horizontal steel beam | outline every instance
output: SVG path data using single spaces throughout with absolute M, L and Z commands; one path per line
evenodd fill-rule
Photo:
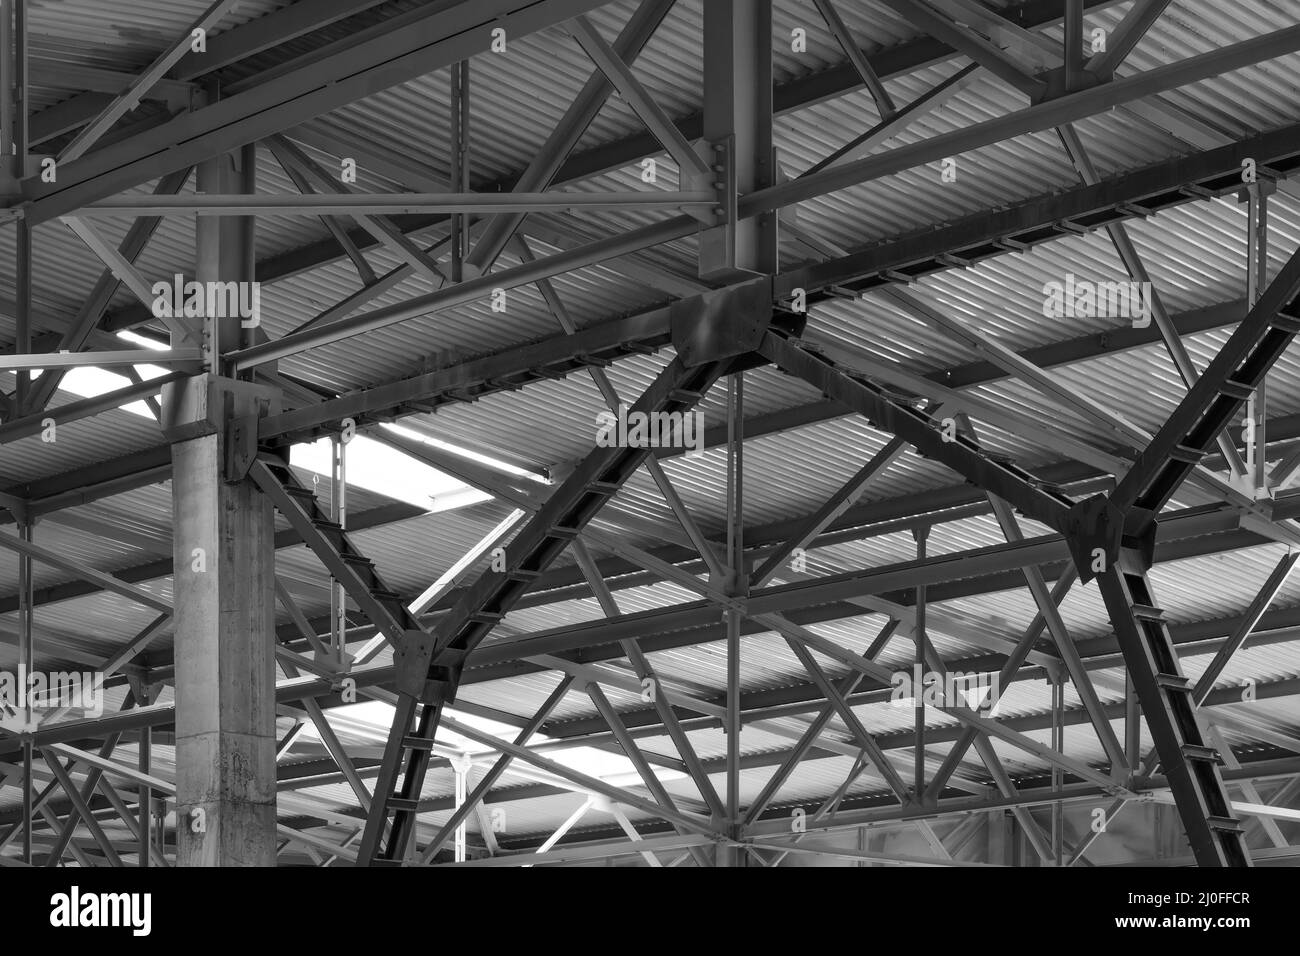
M 408 215 L 434 213 L 521 213 L 569 209 L 612 210 L 639 208 L 712 207 L 718 200 L 712 192 L 642 191 L 584 193 L 556 191 L 537 193 L 445 193 L 264 195 L 260 196 L 200 194 L 170 197 L 111 197 L 79 208 L 77 216 L 155 216 L 178 215 L 238 216 L 268 215 L 341 216 L 356 214 L 379 215 Z
M 0 371 L 24 369 L 70 368 L 87 366 L 92 367 L 107 367 L 150 364 L 164 366 L 186 366 L 188 371 L 198 371 L 203 357 L 198 348 L 180 348 L 167 350 L 150 350 L 144 349 L 101 352 L 68 352 L 0 355 Z

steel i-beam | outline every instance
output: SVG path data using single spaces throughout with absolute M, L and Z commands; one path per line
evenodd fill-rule
M 1197 863 L 1204 867 L 1250 867 L 1241 823 L 1233 817 L 1231 804 L 1218 767 L 1219 753 L 1206 742 L 1193 697 L 1193 684 L 1184 676 L 1161 610 L 1156 607 L 1145 572 L 1133 550 L 1127 550 L 1098 576 L 1098 582 L 1130 675 Z

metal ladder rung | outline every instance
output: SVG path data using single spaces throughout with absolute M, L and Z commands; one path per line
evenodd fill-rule
M 430 752 L 432 749 L 434 741 L 430 739 L 412 735 L 408 735 L 402 738 L 402 745 L 406 750 Z
M 1280 312 L 1273 319 L 1271 323 L 1272 327 L 1279 329 L 1290 334 L 1300 334 L 1300 317 Z
M 546 536 L 559 539 L 571 540 L 577 537 L 581 529 L 574 527 L 560 526 L 556 525 L 549 529 Z
M 1170 454 L 1170 458 L 1174 460 L 1190 464 L 1196 464 L 1206 457 L 1206 451 L 1189 446 L 1180 444 L 1176 446 Z
M 400 812 L 414 813 L 418 810 L 420 801 L 417 799 L 393 796 L 390 796 L 387 803 L 388 809 Z
M 1207 824 L 1214 830 L 1223 832 L 1244 833 L 1244 826 L 1241 821 L 1230 817 L 1215 816 L 1211 815 L 1206 818 Z
M 1157 607 L 1149 605 L 1134 603 L 1132 606 L 1132 615 L 1139 620 L 1163 623 L 1164 619 L 1164 614 L 1163 610 Z
M 1188 678 L 1178 675 L 1173 674 L 1157 673 L 1156 678 L 1157 685 L 1170 690 L 1185 691 L 1191 691 L 1193 686 Z
M 1196 760 L 1200 760 L 1216 764 L 1221 762 L 1220 754 L 1216 749 L 1208 746 L 1198 744 L 1184 743 L 1181 748 L 1182 752 L 1187 759 Z
M 1249 384 L 1227 378 L 1219 388 L 1220 393 L 1242 401 L 1247 400 L 1253 393 L 1254 389 Z
M 699 402 L 703 397 L 702 393 L 685 389 L 672 389 L 668 394 L 668 399 L 671 401 L 695 404 Z

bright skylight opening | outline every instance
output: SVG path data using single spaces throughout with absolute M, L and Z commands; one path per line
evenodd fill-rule
M 130 386 L 132 382 L 126 376 L 97 367 L 80 366 L 68 370 L 60 384 L 60 389 L 82 398 L 92 398 Z M 153 415 L 145 401 L 141 400 L 121 406 L 123 411 L 153 420 Z M 149 380 L 168 374 L 166 369 L 151 365 L 140 365 L 134 367 L 142 379 Z
M 346 478 L 348 486 L 363 488 L 415 506 L 426 512 L 442 512 L 488 500 L 489 496 L 397 450 L 361 435 L 357 435 L 346 445 Z M 327 437 L 312 443 L 292 446 L 290 461 L 291 465 L 322 475 L 322 488 L 331 473 L 332 441 Z
M 643 782 L 631 761 L 624 756 L 589 747 L 582 746 L 546 752 L 547 758 L 578 772 L 601 780 L 613 786 L 640 786 Z M 371 736 L 378 742 L 384 742 L 391 727 L 394 711 L 390 704 L 379 701 L 367 701 L 330 710 L 330 721 L 337 731 L 347 733 L 349 729 L 364 736 Z M 502 739 L 513 741 L 518 734 L 518 728 L 449 707 L 450 713 L 456 721 Z M 442 726 L 437 732 L 437 742 L 476 757 L 487 757 L 498 752 Z M 654 766 L 655 775 L 664 783 L 686 778 L 680 771 Z M 320 741 L 313 727 L 309 723 L 301 729 L 301 738 Z M 535 733 L 529 742 L 531 746 L 554 739 Z

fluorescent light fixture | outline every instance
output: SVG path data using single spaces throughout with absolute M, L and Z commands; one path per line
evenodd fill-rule
M 118 337 L 140 347 L 149 349 L 166 351 L 171 347 L 167 342 L 158 340 L 144 336 L 129 330 L 124 330 L 116 333 Z
M 425 435 L 417 431 L 391 423 L 382 423 L 382 427 L 404 437 L 470 460 L 507 474 L 532 480 L 542 484 L 551 484 L 548 480 L 536 473 L 511 464 Z

